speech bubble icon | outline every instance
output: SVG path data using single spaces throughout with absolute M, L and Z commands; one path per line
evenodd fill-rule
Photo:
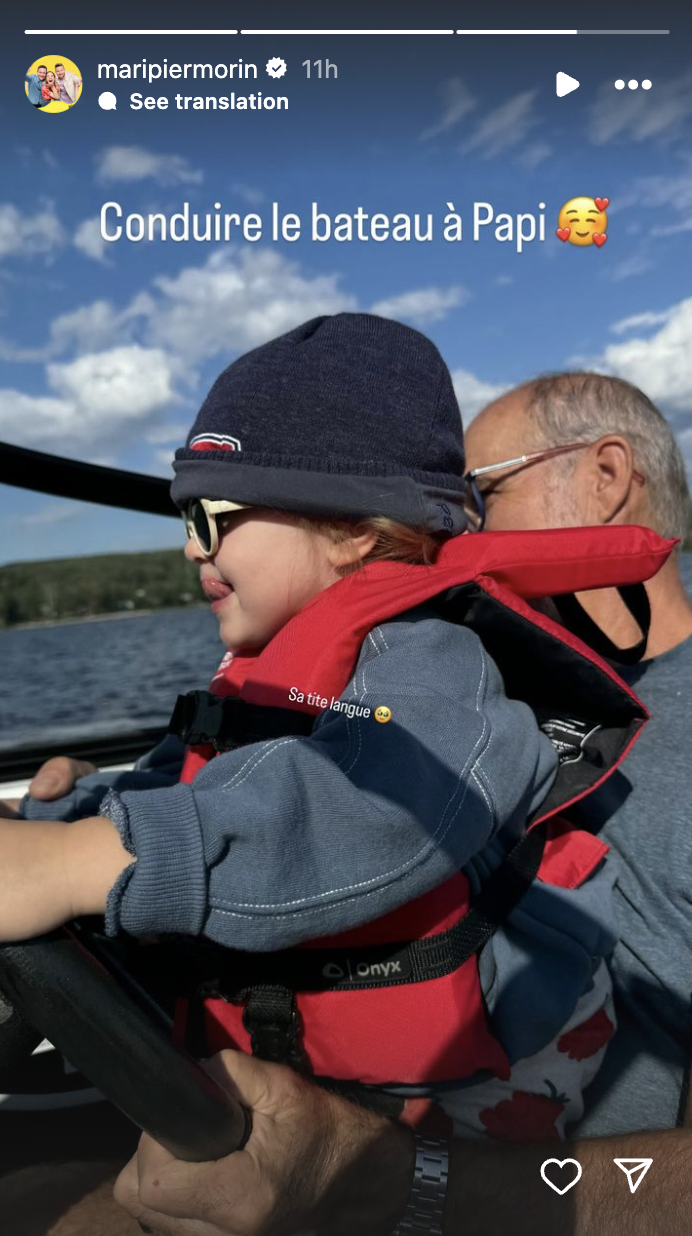
M 105 110 L 116 110 L 116 95 L 111 92 L 108 91 L 100 93 L 98 101 L 100 107 Z

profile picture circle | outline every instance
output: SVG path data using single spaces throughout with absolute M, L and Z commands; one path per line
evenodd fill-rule
M 48 55 L 35 60 L 25 74 L 25 90 L 29 103 L 38 111 L 53 113 L 67 111 L 80 100 L 82 88 L 82 76 L 76 64 L 68 58 L 60 55 Z

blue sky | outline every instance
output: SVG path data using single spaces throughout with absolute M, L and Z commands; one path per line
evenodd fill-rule
M 692 465 L 692 291 L 689 272 L 692 229 L 692 72 L 682 39 L 474 39 L 241 39 L 197 40 L 193 53 L 177 39 L 39 40 L 17 35 L 3 51 L 4 71 L 19 64 L 17 95 L 3 92 L 2 120 L 8 131 L 0 188 L 0 440 L 164 476 L 211 380 L 234 356 L 309 317 L 343 309 L 371 309 L 407 320 L 434 338 L 452 369 L 465 421 L 500 390 L 539 372 L 579 364 L 619 374 L 641 385 L 669 416 Z M 292 244 L 102 243 L 97 214 L 107 200 L 119 200 L 125 212 L 176 211 L 186 199 L 201 214 L 220 201 L 225 210 L 256 211 L 267 219 L 273 200 L 305 217 L 313 200 L 325 211 L 432 212 L 438 236 L 432 243 L 313 243 L 307 236 Z M 0 487 L 1 562 L 181 543 L 176 524 Z M 229 63 L 241 56 L 261 69 L 257 82 L 97 82 L 97 63 L 172 60 Z M 76 61 L 85 79 L 82 100 L 69 114 L 41 116 L 23 97 L 22 74 L 35 58 L 52 50 Z M 476 244 L 471 237 L 472 203 L 483 200 L 500 212 L 536 212 L 546 202 L 546 239 L 517 253 L 513 244 L 495 242 L 488 227 Z M 579 250 L 555 238 L 558 211 L 565 199 L 580 195 L 610 197 L 607 244 Z M 173 109 L 173 94 L 227 94 L 233 91 L 287 94 L 288 112 L 182 112 Z M 169 111 L 133 111 L 126 105 L 132 89 L 170 97 Z M 464 219 L 464 243 L 443 243 L 440 223 L 451 201 Z M 338 81 L 306 80 L 300 62 L 323 57 L 338 65 Z M 558 68 L 580 79 L 582 88 L 561 100 L 554 95 Z M 274 54 L 286 58 L 290 71 L 276 84 L 262 68 Z M 649 92 L 613 89 L 617 77 L 653 80 Z M 107 87 L 118 95 L 117 111 L 99 110 L 95 97 Z

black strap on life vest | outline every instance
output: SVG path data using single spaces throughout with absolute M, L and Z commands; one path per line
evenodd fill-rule
M 267 1061 L 287 1064 L 303 1072 L 306 1064 L 300 1040 L 300 1024 L 297 1012 L 295 993 L 288 987 L 280 985 L 256 985 L 250 989 L 247 1003 L 243 1016 L 243 1023 L 251 1038 L 252 1054 Z
M 250 704 L 237 697 L 220 697 L 204 690 L 195 690 L 178 696 L 167 732 L 177 735 L 184 744 L 192 746 L 210 744 L 218 751 L 228 750 L 240 745 L 288 735 L 307 735 L 311 733 L 315 720 L 314 715 L 290 709 Z
M 605 659 L 626 666 L 637 664 L 645 654 L 651 622 L 651 611 L 648 595 L 643 584 L 624 585 L 617 589 L 621 599 L 642 633 L 640 640 L 628 648 L 620 649 L 591 618 L 574 594 L 563 594 L 552 598 L 564 626 Z
M 305 1067 L 295 995 L 300 991 L 359 990 L 429 981 L 456 971 L 484 947 L 516 907 L 533 882 L 541 865 L 547 831 L 541 824 L 523 836 L 481 888 L 466 916 L 446 931 L 424 939 L 369 946 L 292 949 L 269 954 L 244 953 L 209 944 L 195 944 L 186 959 L 175 950 L 165 962 L 158 948 L 152 957 L 160 983 L 165 965 L 175 991 L 190 998 L 192 1006 L 187 1028 L 187 1045 L 194 1054 L 205 1054 L 202 1000 L 221 997 L 236 1003 L 247 1002 L 242 1019 L 251 1039 L 253 1054 L 270 1061 L 289 1064 L 298 1069 Z

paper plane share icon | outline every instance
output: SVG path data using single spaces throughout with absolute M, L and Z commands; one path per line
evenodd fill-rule
M 632 1194 L 634 1194 L 644 1178 L 654 1159 L 648 1158 L 619 1158 L 613 1161 L 627 1175 L 629 1187 Z

